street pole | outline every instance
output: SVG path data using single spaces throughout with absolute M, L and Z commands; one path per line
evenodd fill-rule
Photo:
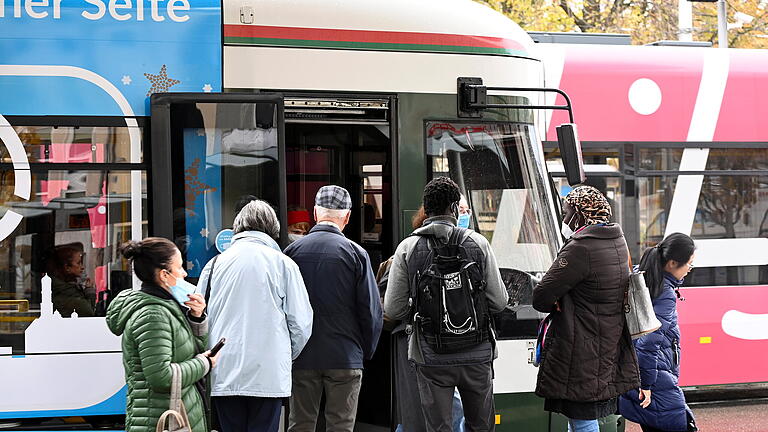
M 678 0 L 678 33 L 679 35 L 678 40 L 683 41 L 693 41 L 693 34 L 692 27 L 693 29 L 692 14 L 692 3 L 688 0 Z
M 718 0 L 717 6 L 718 10 L 717 17 L 718 15 L 718 48 L 728 48 L 727 20 L 726 4 L 725 0 Z

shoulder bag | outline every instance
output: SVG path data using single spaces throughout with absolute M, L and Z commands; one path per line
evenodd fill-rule
M 169 409 L 164 412 L 159 419 L 156 428 L 156 432 L 190 432 L 191 430 L 187 413 L 182 400 L 182 374 L 180 366 L 176 363 L 171 363 L 172 373 L 172 378 Z
M 657 318 L 655 314 L 649 290 L 646 285 L 644 277 L 644 272 L 635 270 L 632 265 L 631 256 L 629 256 L 629 280 L 627 288 L 625 289 L 624 304 L 624 309 L 628 330 L 633 340 L 657 330 L 661 327 L 661 323 Z

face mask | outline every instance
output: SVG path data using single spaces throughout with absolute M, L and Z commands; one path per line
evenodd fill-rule
M 457 226 L 461 228 L 469 228 L 470 224 L 470 217 L 469 213 L 465 213 L 458 216 L 458 222 Z
M 171 293 L 178 303 L 182 304 L 190 300 L 189 299 L 188 294 L 192 294 L 197 292 L 197 287 L 182 278 L 177 278 L 174 286 L 170 287 Z
M 574 233 L 574 232 L 569 225 L 564 222 L 562 224 L 561 232 L 565 239 L 569 239 Z
M 289 242 L 292 243 L 304 237 L 304 235 L 299 234 L 295 234 L 289 233 L 288 236 Z
M 574 230 L 570 227 L 570 223 L 572 223 L 576 215 L 574 214 L 568 222 L 563 221 L 561 229 L 561 232 L 565 239 L 569 239 L 574 233 Z

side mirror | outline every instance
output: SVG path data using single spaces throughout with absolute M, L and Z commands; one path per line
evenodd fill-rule
M 586 176 L 584 172 L 583 162 L 580 142 L 577 135 L 576 124 L 570 123 L 566 123 L 556 127 L 558 143 L 568 183 L 572 186 L 586 182 Z

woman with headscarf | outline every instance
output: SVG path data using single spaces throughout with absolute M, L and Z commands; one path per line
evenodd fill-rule
M 551 321 L 542 351 L 536 390 L 536 394 L 545 398 L 545 410 L 562 414 L 569 419 L 569 432 L 599 432 L 598 419 L 616 413 L 618 396 L 639 386 L 639 375 L 636 355 L 627 329 L 623 310 L 629 275 L 627 246 L 620 225 L 610 222 L 611 209 L 605 197 L 596 189 L 590 186 L 578 186 L 566 196 L 563 212 L 563 234 L 567 239 L 551 267 L 533 292 L 533 307 L 542 312 L 549 312 Z

